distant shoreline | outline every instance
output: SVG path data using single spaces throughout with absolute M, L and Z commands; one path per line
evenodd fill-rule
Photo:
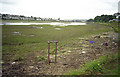
M 75 25 L 86 25 L 86 23 L 76 22 L 71 22 L 67 23 L 61 22 L 43 22 L 39 23 L 37 22 L 38 23 L 34 22 L 18 22 L 14 23 L 8 22 L 4 22 L 0 24 L 1 25 L 51 25 L 62 26 Z

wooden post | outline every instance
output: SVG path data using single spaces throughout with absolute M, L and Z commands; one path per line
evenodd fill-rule
M 55 63 L 57 63 L 57 43 L 56 41 L 56 45 L 55 49 L 56 47 L 55 56 Z
M 48 65 L 50 62 L 50 43 L 48 41 Z
M 56 44 L 55 47 L 55 65 L 57 62 L 57 45 L 58 41 L 48 41 L 48 65 L 50 62 L 50 43 L 55 43 Z

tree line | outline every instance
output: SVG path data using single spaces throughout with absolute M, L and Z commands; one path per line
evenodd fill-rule
M 102 16 L 97 16 L 93 19 L 86 20 L 89 22 L 109 22 L 111 20 L 116 19 L 116 16 L 114 15 L 100 15 Z

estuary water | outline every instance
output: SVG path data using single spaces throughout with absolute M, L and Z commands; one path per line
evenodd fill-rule
M 76 22 L 66 23 L 56 22 L 53 22 L 49 23 L 6 23 L 0 24 L 1 25 L 45 25 L 43 24 L 47 25 L 51 25 L 62 26 L 75 25 L 86 25 L 86 23 L 80 23 Z

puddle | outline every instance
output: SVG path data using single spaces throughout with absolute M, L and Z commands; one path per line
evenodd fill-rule
M 36 35 L 31 34 L 30 36 L 32 37 Z
M 12 32 L 13 35 L 17 35 L 26 36 L 25 34 L 21 34 L 20 32 Z
M 20 32 L 11 32 L 15 34 L 20 34 Z
M 32 28 L 44 29 L 42 28 L 44 27 L 37 27 L 33 26 Z
M 61 28 L 54 28 L 57 30 L 61 30 Z
M 12 32 L 13 35 L 21 35 L 21 33 L 19 32 Z

